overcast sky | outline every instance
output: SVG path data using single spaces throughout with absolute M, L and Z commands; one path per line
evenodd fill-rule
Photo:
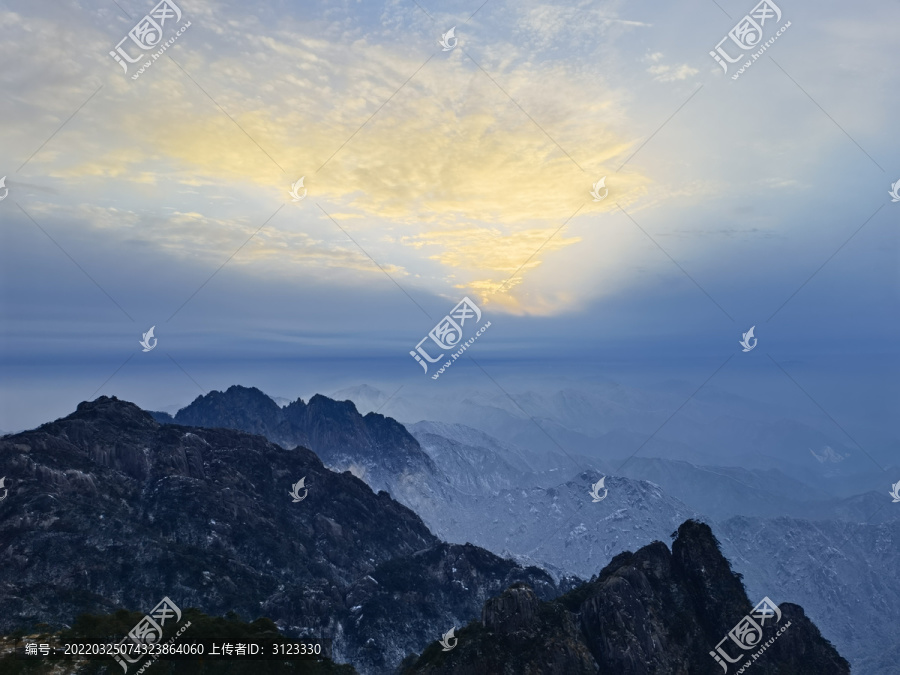
M 791 24 L 736 81 L 708 54 L 755 5 L 743 0 L 626 3 L 513 0 L 345 2 L 177 2 L 182 15 L 163 24 L 163 40 L 178 39 L 135 80 L 108 54 L 153 7 L 152 1 L 2 0 L 0 4 L 0 172 L 10 193 L 0 204 L 0 430 L 19 430 L 65 414 L 92 395 L 119 395 L 151 409 L 185 404 L 204 391 L 241 382 L 287 398 L 371 381 L 387 390 L 406 383 L 442 387 L 548 386 L 554 374 L 592 378 L 672 371 L 697 386 L 726 362 L 735 389 L 770 378 L 781 388 L 789 372 L 824 409 L 859 434 L 866 432 L 859 401 L 870 395 L 897 411 L 900 207 L 887 193 L 900 178 L 900 51 L 898 2 L 777 2 L 782 16 L 765 21 L 764 40 Z M 466 365 L 432 382 L 408 353 L 464 295 L 476 302 L 492 325 L 470 351 L 493 378 Z M 737 341 L 753 325 L 760 348 L 745 354 Z M 159 348 L 144 353 L 137 341 L 153 325 Z M 294 203 L 288 190 L 303 176 L 306 198 Z M 607 195 L 594 202 L 591 186 L 605 176 Z M 439 41 L 453 26 L 456 40 L 446 52 Z

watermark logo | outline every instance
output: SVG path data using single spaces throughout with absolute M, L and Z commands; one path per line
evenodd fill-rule
M 443 48 L 442 51 L 449 51 L 455 48 L 459 42 L 455 35 L 455 26 L 442 35 L 440 43 Z
M 155 348 L 157 344 L 158 340 L 154 336 L 154 332 L 155 326 L 152 326 L 147 332 L 142 334 L 142 340 L 138 342 L 143 348 L 142 352 L 148 352 Z M 152 340 L 152 344 L 150 344 L 150 340 Z
M 6 177 L 5 175 L 0 181 L 0 186 L 4 191 L 2 195 L 1 197 L 0 195 L 0 201 L 4 200 L 8 195 L 9 191 L 7 187 L 6 189 L 5 183 Z M 900 184 L 900 182 L 897 183 Z
M 292 184 L 291 188 L 290 193 L 292 197 L 292 201 L 298 202 L 304 199 L 307 195 L 307 191 L 304 186 L 305 175 L 296 182 Z M 298 192 L 300 188 L 304 188 L 302 194 Z
M 0 478 L 0 486 L 3 490 L 2 496 L 0 496 L 0 501 L 5 500 L 8 495 L 8 490 L 5 486 L 5 482 L 6 476 Z M 897 484 L 900 485 L 900 483 Z
M 138 622 L 123 641 L 119 643 L 121 647 L 114 658 L 127 674 L 129 664 L 134 664 L 141 660 L 148 650 L 140 649 L 140 645 L 153 645 L 159 642 L 163 636 L 163 627 L 167 620 L 174 618 L 174 623 L 181 622 L 181 609 L 168 597 L 164 597 L 145 617 Z
M 591 194 L 594 202 L 599 202 L 606 198 L 608 194 L 608 190 L 605 185 L 606 175 L 597 182 L 593 184 Z M 599 190 L 603 190 L 603 194 L 601 195 Z
M 161 0 L 154 8 L 137 23 L 109 54 L 122 67 L 124 72 L 128 75 L 128 64 L 136 64 L 145 59 L 150 59 L 143 63 L 136 74 L 132 75 L 132 79 L 136 79 L 158 59 L 168 47 L 172 45 L 191 24 L 187 22 L 176 31 L 172 37 L 164 42 L 162 38 L 168 21 L 170 29 L 182 21 L 182 10 L 171 0 Z M 132 57 L 122 44 L 127 44 L 137 55 Z M 158 48 L 153 54 L 144 53 Z
M 308 490 L 305 486 L 305 476 L 292 486 L 292 490 L 289 494 L 293 499 L 293 503 L 302 502 L 307 496 Z M 303 492 L 302 497 L 299 493 L 302 488 Z
M 744 60 L 747 51 L 759 48 L 756 52 L 752 53 L 749 60 L 742 65 L 732 79 L 736 79 L 759 58 L 790 25 L 790 21 L 776 31 L 772 37 L 765 41 L 763 39 L 766 32 L 771 30 L 771 25 L 780 21 L 782 16 L 780 8 L 770 0 L 761 0 L 751 11 L 740 20 L 716 46 L 714 51 L 708 52 L 722 68 L 724 72 L 728 74 L 728 64 L 734 64 Z M 727 48 L 723 47 L 725 42 L 736 55 L 732 56 Z M 768 21 L 769 29 L 765 28 Z
M 459 358 L 466 349 L 474 343 L 491 324 L 489 320 L 484 324 L 466 341 L 462 342 L 465 331 L 466 322 L 469 321 L 469 332 L 482 319 L 482 313 L 479 307 L 466 296 L 416 345 L 415 350 L 409 352 L 422 367 L 424 372 L 428 374 L 428 363 L 436 363 L 444 357 L 445 351 L 460 347 L 457 351 L 450 355 L 452 359 L 444 363 L 431 378 L 436 379 Z M 432 357 L 422 345 L 429 339 L 442 351 L 438 356 Z
M 889 494 L 894 498 L 892 503 L 896 503 L 900 502 L 900 481 L 896 482 L 898 483 L 892 485 L 892 490 Z M 0 486 L 2 486 L 2 480 L 0 480 Z
M 771 620 L 773 626 L 781 621 L 782 615 L 779 607 L 766 596 L 751 610 L 751 612 L 740 620 L 716 646 L 716 650 L 708 652 L 724 670 L 727 674 L 729 664 L 733 664 L 742 660 L 746 656 L 740 652 L 737 657 L 731 657 L 722 646 L 729 639 L 743 651 L 747 651 L 756 647 L 761 646 L 758 651 L 750 655 L 751 661 L 747 661 L 738 672 L 742 672 L 760 657 L 765 650 L 790 626 L 791 622 L 786 623 L 768 642 L 762 643 L 763 633 L 767 621 Z
M 458 643 L 458 639 L 454 635 L 455 631 L 455 627 L 453 627 L 442 636 L 440 643 L 443 647 L 442 651 L 446 652 L 451 650 L 456 647 Z
M 758 342 L 758 340 L 754 336 L 754 332 L 755 326 L 752 326 L 748 331 L 742 334 L 742 341 L 739 341 L 739 343 L 743 348 L 742 352 L 748 352 L 755 348 Z
M 591 486 L 589 493 L 592 498 L 592 503 L 597 503 L 607 498 L 608 490 L 605 486 L 605 476 L 604 476 Z M 599 492 L 602 488 L 604 494 L 600 495 Z
M 889 193 L 892 198 L 892 202 L 900 202 L 900 180 L 891 185 L 891 190 Z M 2 186 L 2 181 L 0 181 L 0 186 Z

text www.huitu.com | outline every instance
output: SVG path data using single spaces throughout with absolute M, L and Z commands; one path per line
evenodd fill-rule
M 779 629 L 774 636 L 765 643 L 762 646 L 758 651 L 750 655 L 751 660 L 747 661 L 741 668 L 736 671 L 737 675 L 743 673 L 751 667 L 756 660 L 762 656 L 762 655 L 777 639 L 783 633 L 790 627 L 791 623 L 790 621 Z
M 732 77 L 732 80 L 736 80 L 769 48 L 787 28 L 791 26 L 791 22 L 789 21 L 776 32 L 774 36 L 764 43 L 759 50 L 751 55 L 751 59 L 746 62 Z
M 436 381 L 445 370 L 451 366 L 454 361 L 461 356 L 463 352 L 477 340 L 484 331 L 491 326 L 491 322 L 487 321 L 474 335 L 474 336 L 461 345 L 459 350 L 451 355 L 451 360 L 447 361 L 431 378 Z

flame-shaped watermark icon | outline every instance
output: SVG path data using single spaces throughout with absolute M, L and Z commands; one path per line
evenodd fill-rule
M 592 503 L 596 503 L 601 501 L 606 498 L 608 494 L 608 490 L 605 486 L 605 476 L 604 476 L 591 486 L 589 493 L 592 498 Z M 599 492 L 602 488 L 604 494 L 600 495 Z
M 292 490 L 289 494 L 293 499 L 293 503 L 296 503 L 302 501 L 307 497 L 308 491 L 305 487 L 305 476 L 292 486 Z M 302 496 L 299 494 L 300 490 L 304 490 Z
M 900 481 L 896 482 L 898 483 L 892 485 L 892 492 L 889 494 L 894 498 L 892 503 L 896 503 L 900 502 Z
M 1 497 L 0 495 L 0 501 L 2 501 L 7 497 L 8 493 L 8 489 L 5 488 L 5 476 L 1 478 L 0 479 L 0 488 L 3 488 L 3 492 Z M 900 485 L 900 483 L 897 484 Z
M 593 184 L 593 188 L 590 194 L 594 197 L 593 201 L 596 202 L 602 201 L 608 194 L 608 190 L 605 185 L 606 175 L 597 182 Z M 600 194 L 600 190 L 603 190 L 603 195 Z
M 7 187 L 6 189 L 5 183 L 6 177 L 5 175 L 0 181 L 0 186 L 3 190 L 3 193 L 1 197 L 0 195 L 0 201 L 4 200 L 8 195 L 9 191 Z
M 892 202 L 900 202 L 900 179 L 898 181 L 892 184 L 890 194 L 892 198 Z
M 458 643 L 458 639 L 454 635 L 455 631 L 455 627 L 453 627 L 442 636 L 440 643 L 443 647 L 442 651 L 446 652 L 451 650 L 456 647 Z
M 138 342 L 143 348 L 142 352 L 148 352 L 155 348 L 157 344 L 158 340 L 154 336 L 154 332 L 155 326 L 152 326 L 147 332 L 142 334 L 142 340 Z M 152 344 L 150 344 L 150 340 L 152 340 Z
M 442 35 L 440 43 L 443 48 L 442 51 L 449 51 L 455 48 L 459 42 L 455 35 L 455 26 Z
M 292 184 L 291 188 L 290 193 L 292 197 L 292 201 L 297 202 L 303 200 L 307 195 L 307 191 L 304 186 L 305 175 L 296 182 Z M 299 189 L 303 189 L 302 194 L 299 194 Z
M 742 341 L 739 341 L 739 343 L 743 348 L 742 352 L 748 352 L 755 348 L 757 344 L 758 340 L 754 336 L 754 332 L 755 326 L 752 326 L 747 332 L 742 334 Z M 753 340 L 751 345 L 750 340 Z

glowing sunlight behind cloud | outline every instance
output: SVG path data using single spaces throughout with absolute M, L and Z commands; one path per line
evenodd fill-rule
M 160 105 L 118 109 L 114 117 L 94 108 L 95 123 L 107 130 L 103 137 L 69 136 L 56 153 L 35 160 L 48 175 L 68 181 L 116 181 L 127 190 L 161 189 L 173 183 L 197 189 L 202 196 L 188 225 L 183 217 L 156 227 L 147 242 L 176 254 L 180 246 L 191 248 L 223 229 L 252 230 L 251 225 L 237 223 L 215 203 L 268 187 L 273 207 L 288 200 L 287 188 L 302 175 L 309 193 L 305 220 L 316 218 L 326 227 L 335 227 L 313 204 L 319 204 L 339 222 L 352 218 L 354 239 L 367 251 L 386 239 L 402 246 L 382 249 L 378 264 L 404 275 L 408 256 L 423 248 L 430 255 L 414 262 L 417 280 L 432 292 L 453 295 L 460 288 L 486 299 L 500 291 L 494 302 L 513 309 L 517 286 L 550 255 L 578 255 L 579 237 L 567 236 L 565 227 L 549 241 L 550 236 L 577 211 L 580 218 L 634 204 L 647 195 L 648 180 L 631 166 L 617 174 L 615 170 L 634 149 L 636 136 L 623 138 L 619 122 L 626 117 L 621 95 L 609 89 L 599 101 L 597 88 L 587 89 L 580 74 L 554 64 L 506 63 L 494 75 L 509 89 L 505 92 L 459 51 L 443 59 L 412 56 L 393 46 L 360 39 L 349 46 L 282 32 L 255 35 L 244 25 L 238 41 L 255 50 L 246 59 L 222 52 L 184 54 L 181 59 L 213 95 L 216 106 L 172 65 L 161 61 L 150 84 L 160 97 Z M 293 232 L 287 212 L 252 240 L 238 264 L 304 260 L 303 273 L 343 260 L 351 274 L 370 265 L 348 243 Z M 573 298 L 579 294 L 578 279 L 565 279 L 547 292 Z M 591 184 L 608 175 L 609 198 L 596 204 L 590 197 Z M 541 124 L 527 116 L 507 94 L 529 102 Z M 536 82 L 552 104 L 530 101 Z M 295 65 L 288 72 L 272 66 L 286 61 Z M 234 87 L 246 88 L 248 96 L 238 98 Z M 295 265 L 283 264 L 288 274 L 299 273 Z M 226 250 L 233 240 L 216 236 Z M 99 214 L 81 213 L 88 221 Z

